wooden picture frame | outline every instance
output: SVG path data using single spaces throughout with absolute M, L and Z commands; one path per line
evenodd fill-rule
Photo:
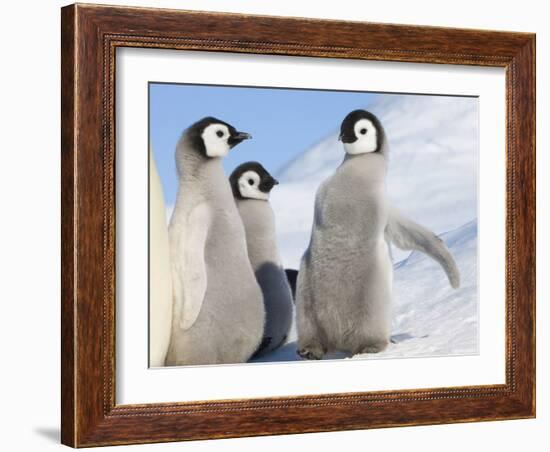
M 75 4 L 62 8 L 62 337 L 61 360 L 62 410 L 62 443 L 77 447 L 328 431 L 425 424 L 528 418 L 535 416 L 535 34 L 273 17 Z M 503 67 L 506 71 L 506 383 L 501 385 L 461 387 L 200 402 L 180 402 L 140 405 L 116 405 L 115 400 L 115 142 L 115 50 L 119 47 L 135 47 L 338 58 Z

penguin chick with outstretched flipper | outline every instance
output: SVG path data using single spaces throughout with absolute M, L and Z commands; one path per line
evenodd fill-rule
M 319 188 L 316 195 L 312 232 L 309 246 L 304 254 L 298 274 L 296 299 L 298 342 L 298 354 L 305 359 L 321 359 L 326 352 L 339 351 L 354 354 L 379 352 L 385 349 L 390 341 L 393 268 L 387 240 L 394 241 L 399 248 L 416 249 L 428 254 L 443 266 L 453 287 L 459 287 L 459 274 L 454 260 L 443 242 L 433 233 L 402 216 L 388 205 L 386 183 L 388 144 L 384 129 L 376 116 L 364 110 L 354 110 L 342 122 L 340 136 L 346 155 L 341 165 Z
M 256 355 L 262 355 L 277 348 L 284 343 L 291 327 L 293 312 L 293 304 L 291 290 L 284 270 L 282 266 L 276 240 L 274 213 L 269 202 L 270 190 L 278 183 L 265 169 L 259 162 L 247 162 L 237 167 L 229 178 L 233 193 L 246 233 L 246 239 L 249 258 L 259 284 L 263 292 L 266 315 L 266 320 L 263 341 Z
M 166 360 L 166 366 L 235 363 L 246 362 L 257 349 L 263 336 L 265 313 L 262 292 L 257 282 L 248 257 L 244 228 L 234 201 L 230 186 L 223 170 L 221 160 L 232 147 L 251 136 L 216 118 L 208 117 L 195 123 L 184 132 L 177 145 L 176 152 L 176 164 L 179 180 L 177 197 L 169 228 L 174 302 L 171 340 Z

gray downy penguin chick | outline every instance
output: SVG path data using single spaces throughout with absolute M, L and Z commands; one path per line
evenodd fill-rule
M 456 288 L 459 284 L 459 272 L 453 259 L 443 242 L 432 232 L 404 217 L 388 205 L 386 183 L 388 144 L 384 129 L 376 116 L 364 110 L 356 110 L 347 115 L 342 123 L 340 136 L 346 155 L 342 163 L 330 177 L 321 184 L 316 195 L 314 218 L 310 243 L 303 257 L 298 275 L 296 299 L 298 340 L 298 354 L 305 359 L 321 359 L 325 353 L 333 351 L 347 352 L 352 354 L 381 352 L 390 342 L 393 269 L 388 241 L 403 249 L 417 249 L 429 255 L 442 265 L 452 286 Z
M 234 363 L 246 362 L 257 349 L 263 336 L 265 312 L 262 294 L 248 258 L 244 228 L 235 204 L 229 183 L 222 167 L 221 160 L 233 146 L 251 137 L 228 124 L 215 118 L 207 117 L 190 126 L 182 135 L 176 147 L 176 165 L 179 178 L 179 186 L 176 201 L 169 228 L 174 299 L 172 329 L 172 334 L 166 360 L 167 366 Z
M 293 314 L 293 304 L 291 291 L 281 261 L 276 241 L 275 222 L 274 214 L 269 201 L 270 190 L 279 183 L 257 162 L 247 162 L 237 167 L 230 176 L 230 182 L 235 200 L 246 232 L 248 255 L 257 279 L 263 293 L 266 312 L 266 320 L 264 336 L 256 355 L 264 354 L 277 348 L 285 342 L 291 326 Z

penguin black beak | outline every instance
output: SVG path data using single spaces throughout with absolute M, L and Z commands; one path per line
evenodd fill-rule
M 244 132 L 236 132 L 236 133 L 230 136 L 228 140 L 229 145 L 232 147 L 240 143 L 245 140 L 253 138 L 251 137 L 253 136 L 248 133 Z
M 342 134 L 339 134 L 338 139 L 338 141 L 342 141 Z
M 267 175 L 261 182 L 259 187 L 260 191 L 261 191 L 265 193 L 269 193 L 274 186 L 279 184 L 280 183 L 276 179 L 269 175 Z

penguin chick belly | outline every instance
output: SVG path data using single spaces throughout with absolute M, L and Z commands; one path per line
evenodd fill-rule
M 387 208 L 383 187 L 370 187 L 370 195 L 356 188 L 355 195 L 358 191 L 361 195 L 348 197 L 345 201 L 341 199 L 331 200 L 329 190 L 317 230 L 312 243 L 312 271 L 315 283 L 312 287 L 317 320 L 325 338 L 327 350 L 337 350 L 358 353 L 369 344 L 389 340 L 391 316 L 391 300 L 392 266 L 383 231 L 387 220 Z M 331 212 L 330 217 L 326 214 L 327 210 Z
M 390 320 L 392 268 L 385 241 L 381 240 L 375 246 L 348 248 L 342 246 L 339 250 L 335 248 L 333 253 L 328 253 L 322 260 L 316 261 L 312 267 L 315 283 L 313 287 L 313 296 L 318 324 L 327 340 L 327 350 L 355 351 L 356 347 L 372 339 L 389 337 L 389 324 Z M 337 246 L 339 240 L 331 239 L 331 245 Z
M 188 341 L 197 361 L 203 356 L 207 357 L 207 364 L 244 362 L 248 360 L 260 344 L 263 334 L 265 319 L 265 312 L 262 293 L 246 255 L 244 232 L 242 225 L 233 225 L 225 216 L 220 216 L 220 220 L 216 221 L 209 232 L 205 249 L 205 259 L 208 283 L 202 308 L 193 327 L 188 330 Z

